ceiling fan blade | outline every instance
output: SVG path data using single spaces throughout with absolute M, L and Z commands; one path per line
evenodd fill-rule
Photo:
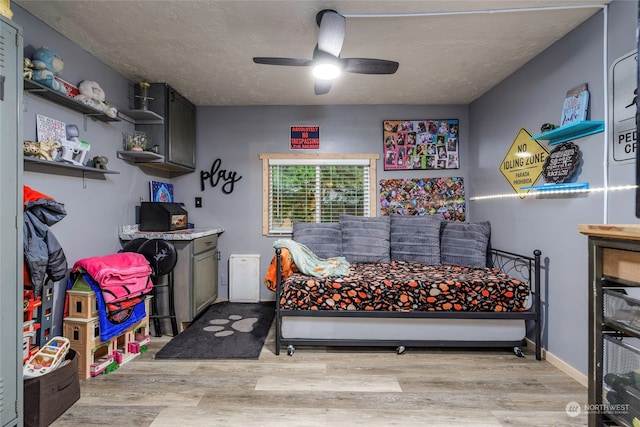
M 309 59 L 299 58 L 291 58 L 269 57 L 254 57 L 252 62 L 259 64 L 273 65 L 292 66 L 308 66 L 313 62 Z
M 332 80 L 324 80 L 316 79 L 314 85 L 314 93 L 317 95 L 322 95 L 328 93 L 330 89 L 332 84 Z
M 333 10 L 323 10 L 318 13 L 316 17 L 319 27 L 318 49 L 319 49 L 330 54 L 338 58 L 343 45 L 346 29 L 345 17 Z
M 342 60 L 344 65 L 344 71 L 353 73 L 366 74 L 392 74 L 397 71 L 399 64 L 398 62 L 386 60 L 366 58 L 346 58 Z

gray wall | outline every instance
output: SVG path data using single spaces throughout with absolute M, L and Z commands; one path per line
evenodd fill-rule
M 157 172 L 151 173 L 116 158 L 116 151 L 121 148 L 121 132 L 134 129 L 127 122 L 105 123 L 89 120 L 84 132 L 82 116 L 34 96 L 25 95 L 24 139 L 35 139 L 35 114 L 43 114 L 81 127 L 81 138 L 91 142 L 91 156 L 100 154 L 110 157 L 109 168 L 120 172 L 103 180 L 25 172 L 23 183 L 64 203 L 69 215 L 51 229 L 62 244 L 71 264 L 81 258 L 111 253 L 120 248 L 117 236 L 118 225 L 133 223 L 135 207 L 141 199 L 148 200 L 148 184 L 151 179 L 170 181 L 175 185 L 176 200 L 184 203 L 196 227 L 209 226 L 222 227 L 226 230 L 219 240 L 221 297 L 228 296 L 228 259 L 231 254 L 257 253 L 261 255 L 261 277 L 265 272 L 273 254 L 273 238 L 261 235 L 262 166 L 258 156 L 261 152 L 287 153 L 289 126 L 297 124 L 320 124 L 322 153 L 382 153 L 382 121 L 386 119 L 456 118 L 460 120 L 460 170 L 445 172 L 383 172 L 382 160 L 378 161 L 378 178 L 406 177 L 461 176 L 465 178 L 467 196 L 513 192 L 498 170 L 500 163 L 521 126 L 536 134 L 541 123 L 558 121 L 564 91 L 579 83 L 588 82 L 591 90 L 591 118 L 603 120 L 602 19 L 598 14 L 470 106 L 410 106 L 198 107 L 197 164 L 195 173 L 171 179 Z M 575 197 L 550 197 L 468 202 L 467 211 L 469 220 L 491 220 L 494 246 L 510 250 L 529 253 L 535 248 L 541 249 L 546 260 L 545 283 L 546 321 L 545 342 L 552 353 L 582 372 L 586 372 L 587 311 L 586 238 L 576 231 L 577 223 L 602 223 L 604 206 L 601 193 Z M 104 89 L 110 102 L 118 108 L 128 108 L 130 82 L 14 4 L 14 21 L 24 27 L 26 56 L 45 43 L 65 60 L 64 79 L 73 84 L 85 79 L 97 81 Z M 610 9 L 610 61 L 635 48 L 635 2 L 615 1 Z M 577 141 L 585 158 L 580 178 L 595 187 L 603 184 L 602 147 L 604 137 L 600 134 Z M 220 185 L 200 191 L 200 171 L 208 171 L 218 157 L 222 162 L 222 168 L 242 176 L 231 194 L 223 194 Z M 637 222 L 632 213 L 632 196 L 627 193 L 611 194 L 608 207 L 610 222 Z M 611 185 L 632 182 L 632 165 L 611 165 Z M 274 296 L 260 284 L 260 298 L 269 299 Z M 203 208 L 194 208 L 195 196 L 203 197 Z
M 288 136 L 291 125 L 316 124 L 320 126 L 320 152 L 333 153 L 379 153 L 378 178 L 453 176 L 465 176 L 465 162 L 467 157 L 468 119 L 466 106 L 335 106 L 275 107 L 203 107 L 198 109 L 197 122 L 197 169 L 198 173 L 186 175 L 173 180 L 175 193 L 187 195 L 186 203 L 191 219 L 195 224 L 217 224 L 226 230 L 219 240 L 221 251 L 221 295 L 227 295 L 228 289 L 227 264 L 230 254 L 261 254 L 261 275 L 265 274 L 274 252 L 272 245 L 275 238 L 262 236 L 262 162 L 259 158 L 260 153 L 290 153 Z M 461 169 L 445 171 L 420 171 L 384 172 L 382 161 L 382 122 L 386 119 L 460 119 Z M 231 194 L 223 194 L 220 184 L 214 188 L 206 181 L 204 191 L 200 192 L 200 171 L 210 171 L 213 162 L 219 158 L 222 162 L 221 169 L 235 172 L 243 178 L 237 182 Z M 275 295 L 260 285 L 260 294 L 262 299 L 272 299 Z M 195 209 L 193 196 L 202 196 L 203 208 Z
M 545 331 L 543 339 L 549 351 L 583 373 L 587 372 L 588 279 L 587 274 L 587 238 L 576 230 L 578 224 L 604 222 L 604 208 L 608 209 L 609 223 L 637 223 L 634 213 L 634 194 L 630 191 L 610 192 L 609 203 L 605 207 L 603 193 L 574 196 L 566 195 L 470 201 L 475 220 L 489 219 L 493 225 L 492 243 L 497 247 L 505 247 L 517 251 L 542 250 L 545 265 L 544 284 Z M 584 82 L 588 82 L 591 96 L 590 116 L 592 120 L 604 120 L 603 31 L 603 11 L 599 13 L 541 54 L 488 93 L 470 105 L 470 153 L 469 174 L 472 178 L 469 190 L 472 195 L 510 194 L 514 192 L 499 170 L 500 164 L 520 129 L 524 127 L 533 135 L 539 133 L 541 123 L 559 123 L 564 94 L 568 89 Z M 614 1 L 609 9 L 609 66 L 617 58 L 635 49 L 636 2 Z M 589 182 L 591 187 L 603 187 L 603 150 L 606 134 L 600 133 L 574 141 L 583 153 L 583 163 L 578 180 Z M 634 184 L 634 163 L 620 164 L 610 163 L 609 168 L 610 185 Z

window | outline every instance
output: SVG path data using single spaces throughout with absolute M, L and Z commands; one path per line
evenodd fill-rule
M 313 222 L 337 222 L 340 214 L 346 214 L 362 216 L 375 216 L 375 202 L 376 162 L 378 154 L 307 155 L 299 154 L 260 154 L 263 164 L 263 235 L 290 234 L 294 221 Z

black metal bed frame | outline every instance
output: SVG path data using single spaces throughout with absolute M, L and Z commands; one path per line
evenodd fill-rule
M 533 300 L 529 308 L 525 311 L 513 312 L 423 311 L 408 312 L 404 311 L 324 310 L 302 310 L 280 309 L 280 303 L 282 294 L 281 249 L 276 248 L 276 349 L 275 354 L 279 356 L 281 345 L 288 345 L 288 355 L 293 354 L 296 345 L 351 346 L 395 346 L 398 354 L 403 353 L 406 347 L 513 347 L 517 355 L 522 356 L 519 346 L 526 345 L 526 340 L 512 341 L 457 341 L 435 340 L 395 340 L 283 338 L 282 333 L 282 318 L 300 316 L 308 317 L 359 318 L 418 318 L 463 319 L 520 319 L 533 322 L 533 340 L 535 344 L 536 359 L 541 360 L 542 345 L 541 302 L 540 286 L 541 250 L 533 250 L 533 257 L 491 248 L 491 259 L 493 267 L 510 276 L 529 283 Z

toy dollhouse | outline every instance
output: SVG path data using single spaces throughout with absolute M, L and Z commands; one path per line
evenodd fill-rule
M 148 316 L 149 308 L 149 299 L 145 299 L 145 317 L 128 328 L 123 333 L 103 342 L 100 336 L 100 322 L 97 296 L 85 279 L 81 275 L 75 281 L 72 287 L 67 290 L 68 300 L 68 316 L 64 318 L 63 327 L 64 336 L 70 340 L 71 348 L 77 352 L 79 376 L 84 379 L 111 372 L 145 351 L 150 340 Z

